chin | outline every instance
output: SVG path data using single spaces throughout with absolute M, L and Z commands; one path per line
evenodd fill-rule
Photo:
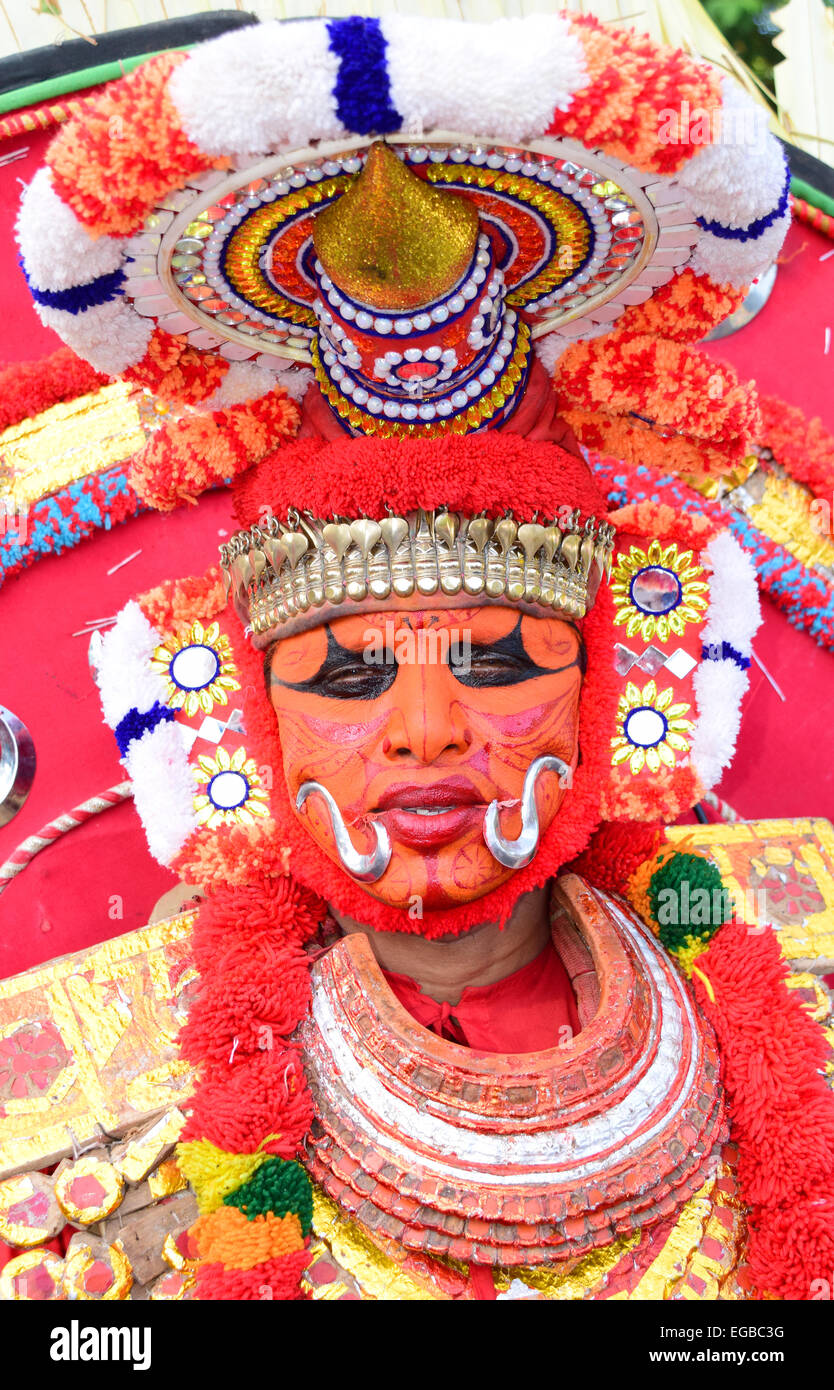
M 460 877 L 459 849 L 446 855 L 421 855 L 407 852 L 399 854 L 395 848 L 390 865 L 378 883 L 360 885 L 367 895 L 392 909 L 406 912 L 410 919 L 418 923 L 421 919 L 416 910 L 418 904 L 422 913 L 429 914 L 442 912 L 471 903 L 485 897 L 513 877 L 513 871 L 505 869 L 490 858 L 488 866 L 481 863 L 476 881 L 463 884 L 454 880 Z

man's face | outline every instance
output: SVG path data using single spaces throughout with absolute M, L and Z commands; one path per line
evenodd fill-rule
M 525 616 L 507 607 L 477 608 L 346 616 L 275 644 L 270 662 L 270 694 L 277 720 L 287 784 L 293 807 L 299 787 L 307 780 L 319 781 L 337 800 L 356 848 L 364 854 L 374 848 L 369 819 L 385 824 L 393 847 L 389 866 L 367 890 L 390 906 L 433 911 L 479 898 L 505 882 L 513 872 L 493 859 L 483 839 L 484 814 L 491 800 L 510 804 L 499 813 L 502 835 L 513 840 L 521 832 L 520 798 L 526 769 L 537 756 L 550 753 L 575 767 L 583 652 L 577 630 L 558 618 Z M 339 863 L 324 799 L 312 795 L 298 815 L 318 845 Z M 538 779 L 536 798 L 543 834 L 567 792 L 550 770 Z

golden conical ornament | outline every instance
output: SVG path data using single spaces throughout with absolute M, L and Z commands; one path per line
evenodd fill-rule
M 336 288 L 372 309 L 409 312 L 445 296 L 466 272 L 474 256 L 478 234 L 478 215 L 474 204 L 464 197 L 432 187 L 413 172 L 383 143 L 377 142 L 370 149 L 363 169 L 343 197 L 315 217 L 313 238 L 316 254 Z

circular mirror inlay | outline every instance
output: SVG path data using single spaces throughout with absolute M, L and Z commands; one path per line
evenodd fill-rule
M 650 566 L 641 569 L 634 575 L 630 587 L 630 598 L 635 607 L 644 613 L 655 614 L 666 614 L 680 603 L 682 595 L 681 584 L 674 571 L 658 566 Z
M 213 648 L 198 643 L 184 648 L 173 657 L 170 664 L 170 677 L 180 689 L 188 691 L 200 690 L 210 685 L 219 673 L 220 665 L 218 657 Z
M 222 810 L 232 810 L 236 809 L 247 801 L 250 791 L 248 780 L 239 772 L 227 770 L 214 775 L 208 785 L 207 792 L 211 801 L 216 808 Z
M 625 722 L 624 732 L 629 741 L 636 746 L 646 748 L 655 746 L 664 739 L 667 727 L 666 719 L 659 711 L 650 707 L 640 707 L 630 712 Z

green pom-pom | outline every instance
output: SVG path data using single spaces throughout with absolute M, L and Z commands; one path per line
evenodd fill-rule
M 660 939 L 667 949 L 674 951 L 691 943 L 692 939 L 708 940 L 733 914 L 732 899 L 715 864 L 701 855 L 683 852 L 673 855 L 651 877 L 648 888 L 648 897 L 653 918 L 658 923 Z
M 289 1214 L 295 1214 L 299 1217 L 303 1235 L 308 1234 L 312 1224 L 313 1209 L 311 1184 L 306 1172 L 299 1163 L 273 1157 L 263 1163 L 250 1180 L 224 1199 L 224 1204 L 237 1206 L 250 1221 L 259 1215 L 271 1213 L 279 1217 Z

